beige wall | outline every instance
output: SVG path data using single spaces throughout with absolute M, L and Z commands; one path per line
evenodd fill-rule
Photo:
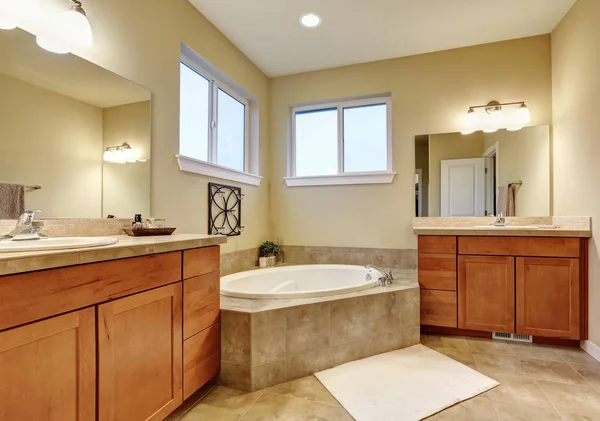
M 41 218 L 62 217 L 100 217 L 102 174 L 102 110 L 98 108 L 0 74 L 0 182 L 43 186 L 40 190 L 26 192 L 25 208 L 42 210 Z
M 146 217 L 150 217 L 150 162 L 126 163 L 128 164 L 103 163 L 103 179 L 102 216 L 106 217 L 111 214 L 121 218 L 132 218 L 134 214 L 139 213 Z M 139 157 L 150 157 L 151 131 L 151 101 L 146 101 L 103 109 L 103 149 L 110 146 L 117 146 L 127 142 Z
M 497 185 L 506 185 L 519 180 L 523 181 L 523 185 L 515 190 L 516 216 L 550 216 L 550 126 L 536 126 L 527 128 L 514 132 L 503 130 L 489 134 L 485 134 L 485 142 L 488 146 L 498 141 L 497 158 Z
M 485 151 L 484 146 L 484 140 L 482 132 L 477 132 L 466 136 L 459 133 L 451 133 L 430 135 L 429 148 L 429 172 L 430 176 L 429 191 L 430 198 L 429 205 L 429 217 L 439 217 L 441 212 L 441 161 L 453 159 L 481 158 Z
M 87 0 L 84 5 L 92 24 L 94 33 L 94 48 L 78 52 L 83 57 L 151 90 L 153 94 L 151 181 L 151 207 L 153 216 L 167 218 L 169 225 L 177 227 L 178 232 L 207 233 L 207 183 L 215 180 L 179 171 L 175 157 L 178 152 L 179 120 L 179 71 L 180 43 L 183 42 L 225 73 L 257 98 L 260 106 L 260 175 L 268 176 L 269 127 L 267 123 L 269 116 L 269 79 L 186 0 L 133 0 L 125 2 L 118 0 Z M 268 182 L 264 181 L 261 187 L 242 186 L 245 197 L 243 204 L 243 222 L 246 228 L 241 237 L 232 237 L 224 248 L 224 252 L 256 247 L 270 232 L 268 213 L 269 193 Z
M 412 232 L 412 218 L 414 214 L 414 138 L 416 134 L 460 132 L 460 120 L 470 105 L 484 104 L 492 100 L 505 101 L 525 100 L 532 111 L 533 124 L 551 124 L 551 77 L 550 36 L 541 36 L 491 44 L 275 78 L 272 84 L 271 118 L 272 158 L 272 199 L 271 206 L 275 234 L 283 238 L 286 244 L 300 245 L 353 246 L 384 248 L 416 248 L 416 238 Z M 391 185 L 286 188 L 283 178 L 287 173 L 287 156 L 289 136 L 290 105 L 385 92 L 392 92 L 393 169 L 398 174 Z
M 600 345 L 600 254 L 597 240 L 600 236 L 599 224 L 600 214 L 600 166 L 598 162 L 600 155 L 600 120 L 598 112 L 597 102 L 600 91 L 600 56 L 599 52 L 600 38 L 600 27 L 597 20 L 600 15 L 600 0 L 579 0 L 552 34 L 553 96 L 553 158 L 554 214 L 559 215 L 582 215 L 591 216 L 594 223 L 589 255 L 589 318 L 590 338 L 596 345 Z

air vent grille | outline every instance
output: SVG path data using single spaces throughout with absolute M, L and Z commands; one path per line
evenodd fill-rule
M 532 343 L 533 341 L 533 336 L 529 335 L 518 334 L 510 333 L 497 332 L 493 332 L 493 334 L 492 338 L 495 339 L 502 340 L 519 342 Z

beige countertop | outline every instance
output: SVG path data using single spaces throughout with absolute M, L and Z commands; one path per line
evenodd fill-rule
M 152 254 L 223 244 L 227 242 L 227 237 L 196 234 L 174 234 L 167 236 L 131 237 L 124 235 L 109 236 L 120 239 L 118 243 L 112 245 L 77 249 L 24 252 L 16 252 L 0 253 L 0 275 L 4 275 L 91 263 Z
M 512 236 L 535 237 L 573 237 L 590 238 L 592 234 L 590 229 L 559 227 L 555 228 L 522 229 L 524 228 L 492 228 L 486 229 L 470 227 L 435 226 L 429 227 L 419 226 L 412 229 L 416 235 L 432 235 L 465 236 Z

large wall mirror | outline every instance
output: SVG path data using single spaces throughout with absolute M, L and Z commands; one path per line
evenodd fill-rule
M 493 133 L 478 132 L 468 135 L 453 133 L 423 135 L 415 137 L 415 216 L 444 217 L 479 216 L 503 214 L 507 216 L 550 216 L 550 126 L 535 126 L 516 131 L 499 130 Z
M 25 186 L 25 208 L 42 210 L 41 218 L 81 218 L 132 217 L 134 213 L 150 214 L 150 168 L 151 92 L 90 62 L 71 54 L 53 54 L 38 47 L 33 35 L 21 30 L 0 31 L 0 182 Z M 120 148 L 124 143 L 130 147 Z

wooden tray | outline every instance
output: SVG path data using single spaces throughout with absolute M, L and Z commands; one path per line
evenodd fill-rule
M 177 228 L 143 228 L 139 229 L 127 228 L 123 228 L 127 235 L 132 236 L 150 236 L 171 235 Z

